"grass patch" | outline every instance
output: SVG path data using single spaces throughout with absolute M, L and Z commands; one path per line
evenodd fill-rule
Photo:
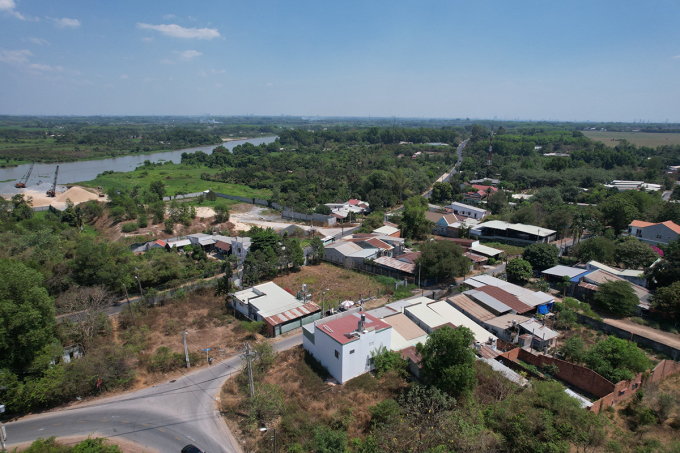
M 633 144 L 640 146 L 645 146 L 655 148 L 659 146 L 672 145 L 676 145 L 680 144 L 680 133 L 660 133 L 638 132 L 620 132 L 598 131 L 583 131 L 584 135 L 594 141 L 599 141 L 610 147 L 615 147 L 620 140 L 624 139 Z
M 201 180 L 201 174 L 214 171 L 207 167 L 196 167 L 168 162 L 162 165 L 147 167 L 142 166 L 133 171 L 127 172 L 116 172 L 112 174 L 100 174 L 94 180 L 80 183 L 82 186 L 95 188 L 101 186 L 106 190 L 112 189 L 119 190 L 129 190 L 136 186 L 147 188 L 153 182 L 162 180 L 168 196 L 173 196 L 179 193 L 191 193 L 200 192 L 210 189 L 216 192 L 245 197 L 269 198 L 271 191 L 252 189 L 248 186 Z M 209 206 L 204 202 L 203 206 Z
M 521 255 L 524 251 L 524 247 L 506 244 L 498 242 L 484 242 L 483 245 L 494 248 L 498 249 L 503 250 L 506 255 L 510 256 Z

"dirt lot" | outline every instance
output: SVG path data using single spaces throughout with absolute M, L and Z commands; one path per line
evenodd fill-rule
M 680 133 L 658 133 L 636 132 L 620 132 L 598 131 L 585 131 L 582 133 L 592 140 L 602 142 L 608 146 L 615 147 L 620 139 L 624 139 L 638 146 L 646 146 L 654 148 L 658 146 L 673 145 L 680 144 Z
M 288 289 L 295 293 L 302 288 L 302 284 L 306 283 L 315 303 L 320 304 L 323 290 L 328 289 L 325 296 L 326 306 L 331 302 L 335 307 L 339 301 L 350 300 L 356 301 L 361 297 L 365 298 L 378 292 L 384 293 L 386 288 L 369 275 L 345 269 L 326 263 L 320 263 L 319 265 L 307 266 L 302 267 L 300 271 L 277 277 L 273 281 L 284 289 Z M 371 306 L 376 305 L 374 301 Z
M 607 323 L 634 333 L 635 334 L 654 340 L 672 347 L 680 349 L 680 336 L 676 334 L 655 329 L 651 327 L 640 325 L 626 319 L 618 319 L 606 318 L 603 320 Z
M 209 289 L 202 292 L 189 293 L 184 299 L 172 301 L 161 307 L 150 308 L 145 316 L 137 316 L 135 328 L 121 329 L 120 317 L 128 314 L 124 311 L 115 317 L 115 339 L 131 348 L 139 349 L 142 354 L 152 354 L 161 346 L 167 347 L 174 353 L 184 353 L 181 331 L 186 331 L 188 351 L 200 355 L 200 362 L 192 363 L 192 367 L 206 365 L 204 349 L 211 348 L 210 354 L 213 359 L 220 360 L 234 355 L 245 339 L 250 335 L 241 328 L 240 321 L 236 320 L 225 306 L 224 297 L 215 297 Z M 138 365 L 138 377 L 134 388 L 145 387 L 181 374 L 183 370 L 169 373 L 151 373 Z
M 280 354 L 263 379 L 263 383 L 276 385 L 282 390 L 286 409 L 283 419 L 274 421 L 270 426 L 276 426 L 279 420 L 279 446 L 289 446 L 293 443 L 303 443 L 313 435 L 313 428 L 319 424 L 330 426 L 348 423 L 349 438 L 363 436 L 371 418 L 369 407 L 389 397 L 393 397 L 402 389 L 406 387 L 406 381 L 394 376 L 388 375 L 378 378 L 368 373 L 353 379 L 342 385 L 333 385 L 325 383 L 323 378 L 306 362 L 304 349 L 300 346 Z M 269 441 L 268 435 L 249 428 L 244 417 L 247 413 L 245 391 L 239 385 L 239 379 L 231 379 L 224 387 L 221 394 L 221 408 L 233 433 L 243 442 L 248 451 L 265 451 Z

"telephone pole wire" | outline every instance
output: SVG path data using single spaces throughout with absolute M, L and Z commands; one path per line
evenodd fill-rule
M 186 363 L 187 364 L 187 368 L 190 368 L 190 362 L 189 358 L 187 345 L 186 338 L 186 331 L 183 331 L 182 334 L 184 347 Z

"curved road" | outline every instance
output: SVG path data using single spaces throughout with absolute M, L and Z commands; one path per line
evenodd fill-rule
M 217 410 L 216 401 L 222 387 L 229 377 L 240 369 L 242 360 L 238 355 L 194 372 L 188 373 L 179 379 L 148 388 L 34 416 L 28 416 L 6 425 L 9 450 L 14 445 L 52 436 L 62 437 L 75 436 L 86 436 L 115 438 L 122 437 L 165 453 L 179 452 L 189 442 L 210 453 L 225 452 L 233 453 L 242 451 Z M 302 334 L 297 334 L 273 344 L 278 351 L 287 350 L 302 343 Z

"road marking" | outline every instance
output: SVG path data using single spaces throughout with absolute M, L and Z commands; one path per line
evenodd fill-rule
M 181 438 L 180 438 L 176 436 L 175 435 L 175 439 L 180 440 L 181 442 Z
M 164 430 L 159 428 L 159 431 L 166 433 L 165 432 Z
M 53 426 L 63 425 L 62 424 L 62 423 L 54 423 Z
M 128 421 L 124 421 L 123 419 L 122 423 L 130 423 Z
M 140 424 L 144 426 L 150 426 L 148 424 L 142 423 Z

